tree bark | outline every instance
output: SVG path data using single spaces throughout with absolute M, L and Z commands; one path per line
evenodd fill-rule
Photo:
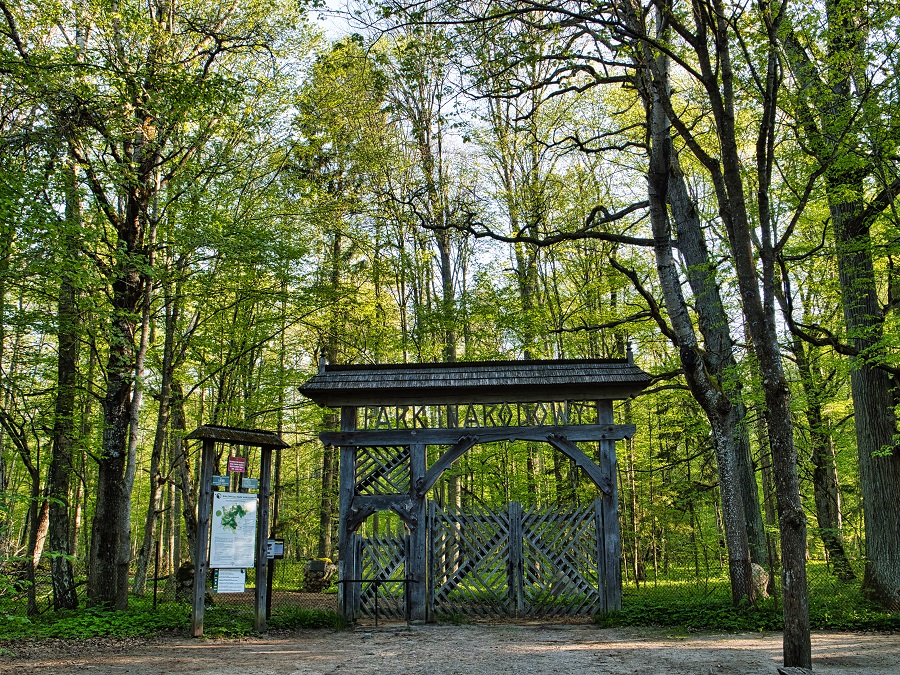
M 74 262 L 69 258 L 63 264 L 57 307 L 57 333 L 58 339 L 57 386 L 52 443 L 52 453 L 48 474 L 50 505 L 49 539 L 54 610 L 73 609 L 78 605 L 72 565 L 69 533 L 70 525 L 69 505 L 74 437 L 75 390 L 78 358 L 78 317 L 75 287 L 72 280 L 72 271 L 69 267 Z M 68 257 L 74 256 L 75 250 L 69 228 L 80 228 L 81 213 L 74 166 L 69 166 L 66 171 L 70 181 L 66 197 L 66 219 L 63 226 L 66 230 L 62 238 L 67 245 L 63 254 Z
M 648 186 L 651 225 L 655 242 L 654 250 L 659 278 L 672 331 L 691 392 L 704 409 L 712 427 L 716 455 L 733 601 L 739 605 L 743 599 L 752 599 L 752 582 L 744 506 L 738 481 L 738 460 L 735 448 L 733 429 L 729 427 L 731 404 L 719 385 L 710 380 L 681 289 L 679 274 L 673 254 L 671 231 L 667 209 L 669 195 L 672 152 L 669 121 L 660 101 L 661 96 L 668 95 L 668 70 L 667 57 L 661 56 L 656 59 L 654 80 L 647 89 L 649 100 L 648 111 L 651 141 Z

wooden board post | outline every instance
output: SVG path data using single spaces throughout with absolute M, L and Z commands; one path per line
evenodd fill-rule
M 194 560 L 193 597 L 192 634 L 195 638 L 203 635 L 206 582 L 208 566 L 208 551 L 212 487 L 212 479 L 214 459 L 214 448 L 215 442 L 211 439 L 204 439 L 202 445 L 201 468 L 198 502 L 198 528 Z
M 407 564 L 407 576 L 411 581 L 407 584 L 409 600 L 409 611 L 408 622 L 413 623 L 422 623 L 426 622 L 427 594 L 426 590 L 427 578 L 427 514 L 425 497 L 417 494 L 415 486 L 420 480 L 424 480 L 426 472 L 426 446 L 420 442 L 410 446 L 410 497 L 415 504 L 414 524 L 410 526 L 410 552 Z
M 615 440 L 600 440 L 599 445 L 601 471 L 611 488 L 611 494 L 601 494 L 601 508 L 603 519 L 603 535 L 604 580 L 607 612 L 616 612 L 621 610 L 622 594 L 621 561 L 621 540 L 618 513 L 617 467 Z M 614 420 L 612 400 L 599 400 L 597 404 L 598 423 L 612 425 Z
M 508 587 L 510 616 L 519 617 L 525 614 L 524 600 L 525 596 L 524 590 L 523 541 L 523 518 L 521 502 L 511 501 L 508 506 L 509 529 L 508 538 L 509 553 L 508 574 Z
M 254 630 L 263 633 L 266 629 L 267 581 L 267 550 L 269 519 L 269 507 L 271 480 L 272 446 L 261 446 L 260 468 L 258 497 L 258 514 L 256 538 L 255 591 L 255 607 Z
M 357 579 L 356 548 L 353 544 L 349 515 L 351 503 L 356 493 L 356 463 L 357 449 L 353 446 L 340 446 L 339 487 L 338 569 L 339 579 L 339 590 L 338 605 L 342 614 L 348 621 L 356 620 L 358 601 L 357 584 L 351 580 Z M 346 406 L 341 408 L 340 422 L 341 432 L 351 432 L 357 429 L 357 408 Z

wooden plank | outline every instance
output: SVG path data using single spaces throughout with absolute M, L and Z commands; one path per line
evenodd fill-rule
M 612 487 L 610 494 L 604 494 L 601 499 L 604 531 L 605 587 L 607 598 L 607 612 L 615 612 L 621 610 L 622 590 L 621 567 L 621 541 L 618 515 L 617 464 L 614 440 L 601 440 L 599 445 L 601 471 L 607 476 Z M 600 423 L 613 424 L 612 402 L 604 400 L 597 403 L 598 419 Z
M 603 507 L 601 498 L 596 498 L 592 504 L 595 516 L 596 537 L 595 546 L 598 589 L 601 595 L 601 612 L 608 613 L 608 595 L 606 591 L 606 584 L 607 580 L 606 569 L 605 542 L 605 530 L 603 518 Z
M 416 443 L 428 445 L 455 445 L 465 438 L 476 434 L 478 443 L 521 440 L 527 441 L 548 442 L 548 435 L 562 436 L 573 442 L 588 442 L 606 439 L 618 440 L 632 437 L 636 432 L 636 426 L 632 424 L 601 424 L 590 425 L 550 425 L 412 429 L 369 430 L 348 432 L 322 432 L 319 437 L 325 445 L 368 447 L 406 446 Z
M 426 609 L 427 595 L 426 591 L 427 575 L 427 524 L 425 499 L 414 492 L 411 486 L 410 497 L 415 503 L 414 525 L 410 529 L 410 556 L 407 562 L 407 574 L 411 581 L 407 584 L 409 599 L 409 615 L 408 619 L 410 623 L 424 623 L 426 619 Z M 425 444 L 417 443 L 410 446 L 410 485 L 414 486 L 424 478 L 426 471 L 426 455 Z
M 269 529 L 269 508 L 271 484 L 272 446 L 261 446 L 258 500 L 258 515 L 256 539 L 256 563 L 255 570 L 256 574 L 254 630 L 261 633 L 266 631 L 266 606 L 267 582 L 266 575 L 268 563 L 267 554 L 267 544 Z
M 338 571 L 340 583 L 338 585 L 339 590 L 338 605 L 345 618 L 350 621 L 355 620 L 355 593 L 344 580 L 356 579 L 354 562 L 356 550 L 352 540 L 353 529 L 351 530 L 349 520 L 350 506 L 355 495 L 356 475 L 356 446 L 340 446 L 339 484 Z M 352 407 L 346 407 L 341 409 L 341 432 L 353 432 L 356 428 L 357 410 Z
M 436 526 L 437 519 L 436 514 L 436 503 L 433 501 L 428 501 L 428 515 L 426 526 L 428 529 L 428 541 L 432 543 L 428 551 L 428 558 L 426 561 L 426 567 L 428 575 L 426 583 L 426 621 L 434 621 L 435 599 L 435 586 L 437 582 L 437 574 L 438 562 L 441 558 L 438 549 L 440 543 Z
M 202 446 L 200 483 L 198 499 L 198 530 L 195 545 L 194 570 L 192 632 L 193 637 L 201 637 L 203 634 L 206 582 L 208 566 L 208 551 L 214 456 L 214 448 L 215 442 L 211 439 L 204 439 Z
M 514 617 L 524 616 L 524 583 L 522 509 L 520 501 L 509 502 L 508 508 L 509 528 L 508 532 L 509 550 L 508 579 L 508 588 L 509 610 Z

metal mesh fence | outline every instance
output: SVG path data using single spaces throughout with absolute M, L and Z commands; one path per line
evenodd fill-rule
M 721 566 L 717 562 L 715 566 L 698 571 L 695 567 L 670 565 L 645 571 L 642 578 L 636 578 L 632 570 L 623 570 L 623 609 L 636 606 L 663 608 L 703 602 L 730 604 L 731 596 L 727 565 Z M 278 627 L 280 617 L 290 616 L 303 611 L 338 611 L 336 575 L 325 583 L 319 578 L 310 581 L 310 560 L 277 560 L 273 571 L 271 604 L 272 625 Z M 843 603 L 858 605 L 862 601 L 861 584 L 865 563 L 861 560 L 851 561 L 856 578 L 848 581 L 840 580 L 826 559 L 810 559 L 807 564 L 808 585 L 811 611 L 820 613 Z M 208 581 L 207 609 L 225 614 L 232 618 L 253 616 L 254 581 L 252 570 L 248 570 L 246 590 L 242 593 L 215 593 L 212 573 Z M 27 583 L 7 564 L 0 579 L 0 615 L 25 616 L 27 609 Z M 149 576 L 143 600 L 143 605 L 179 603 L 188 608 L 191 594 L 180 588 L 174 574 L 165 574 L 157 577 Z M 41 564 L 36 578 L 35 593 L 39 612 L 52 611 L 52 589 L 48 564 Z M 768 570 L 771 578 L 762 582 L 773 606 L 780 609 L 780 570 Z M 79 597 L 83 601 L 85 593 L 85 570 L 76 568 Z M 402 593 L 403 585 L 397 585 L 396 593 Z

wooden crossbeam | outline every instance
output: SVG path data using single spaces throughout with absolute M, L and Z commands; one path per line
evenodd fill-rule
M 419 443 L 427 445 L 455 445 L 468 435 L 477 434 L 478 443 L 521 440 L 526 441 L 548 442 L 548 436 L 564 437 L 573 442 L 585 442 L 605 440 L 613 441 L 632 437 L 636 432 L 636 426 L 632 424 L 594 424 L 592 425 L 502 426 L 494 427 L 407 429 L 324 432 L 319 436 L 323 444 L 344 447 L 371 447 L 404 446 Z

